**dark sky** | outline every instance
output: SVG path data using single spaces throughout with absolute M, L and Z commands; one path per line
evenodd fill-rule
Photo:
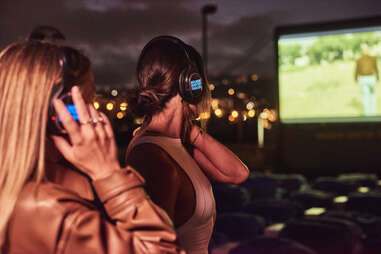
M 271 75 L 273 68 L 273 50 L 272 39 L 274 27 L 280 25 L 318 22 L 381 15 L 381 0 L 231 0 L 204 1 L 198 0 L 45 0 L 0 0 L 0 48 L 27 35 L 36 25 L 51 25 L 60 29 L 66 35 L 69 44 L 81 48 L 93 60 L 97 86 L 124 86 L 133 84 L 136 61 L 141 49 L 152 37 L 162 34 L 176 35 L 201 51 L 201 7 L 207 3 L 217 4 L 218 9 L 216 14 L 209 16 L 209 74 L 214 75 L 231 75 L 257 73 L 261 75 Z

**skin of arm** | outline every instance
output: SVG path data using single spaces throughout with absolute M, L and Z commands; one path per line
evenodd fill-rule
M 250 173 L 246 165 L 232 152 L 225 146 L 203 131 L 196 125 L 194 125 L 191 131 L 190 138 L 194 147 L 193 156 L 196 161 L 199 165 L 210 178 L 216 181 L 237 184 L 241 183 L 247 179 Z

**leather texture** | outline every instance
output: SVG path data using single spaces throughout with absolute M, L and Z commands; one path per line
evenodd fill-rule
M 3 249 L 2 254 L 37 253 L 54 253 L 61 254 L 74 253 L 111 254 L 126 253 L 186 253 L 178 247 L 176 234 L 166 213 L 154 204 L 148 197 L 143 188 L 144 180 L 133 168 L 129 167 L 121 171 L 117 171 L 105 178 L 93 182 L 93 186 L 109 217 L 105 217 L 94 204 L 78 196 L 78 194 L 52 182 L 44 182 L 38 185 L 34 182 L 29 182 L 24 188 L 17 202 L 12 216 L 8 225 L 7 235 Z

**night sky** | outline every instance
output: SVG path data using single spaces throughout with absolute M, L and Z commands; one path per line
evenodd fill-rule
M 314 0 L 221 0 L 217 1 L 185 0 L 70 0 L 63 1 L 46 0 L 0 0 L 0 49 L 11 42 L 24 37 L 37 25 L 50 25 L 58 28 L 66 35 L 67 43 L 83 50 L 93 61 L 97 86 L 128 87 L 134 83 L 134 74 L 137 58 L 141 49 L 152 37 L 163 34 L 178 36 L 186 42 L 194 46 L 201 52 L 202 48 L 202 26 L 200 8 L 210 2 L 219 6 L 216 14 L 208 16 L 209 48 L 209 73 L 213 76 L 257 73 L 261 76 L 272 76 L 273 66 L 273 48 L 272 39 L 274 27 L 281 25 L 317 22 L 381 15 L 381 0 Z

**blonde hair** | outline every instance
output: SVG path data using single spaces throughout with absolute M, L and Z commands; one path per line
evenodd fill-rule
M 4 239 L 6 228 L 18 197 L 26 183 L 31 180 L 41 183 L 45 173 L 45 146 L 48 105 L 51 91 L 53 87 L 61 78 L 61 68 L 59 64 L 60 51 L 57 46 L 46 43 L 25 41 L 10 45 L 0 53 L 0 162 L 0 245 Z

